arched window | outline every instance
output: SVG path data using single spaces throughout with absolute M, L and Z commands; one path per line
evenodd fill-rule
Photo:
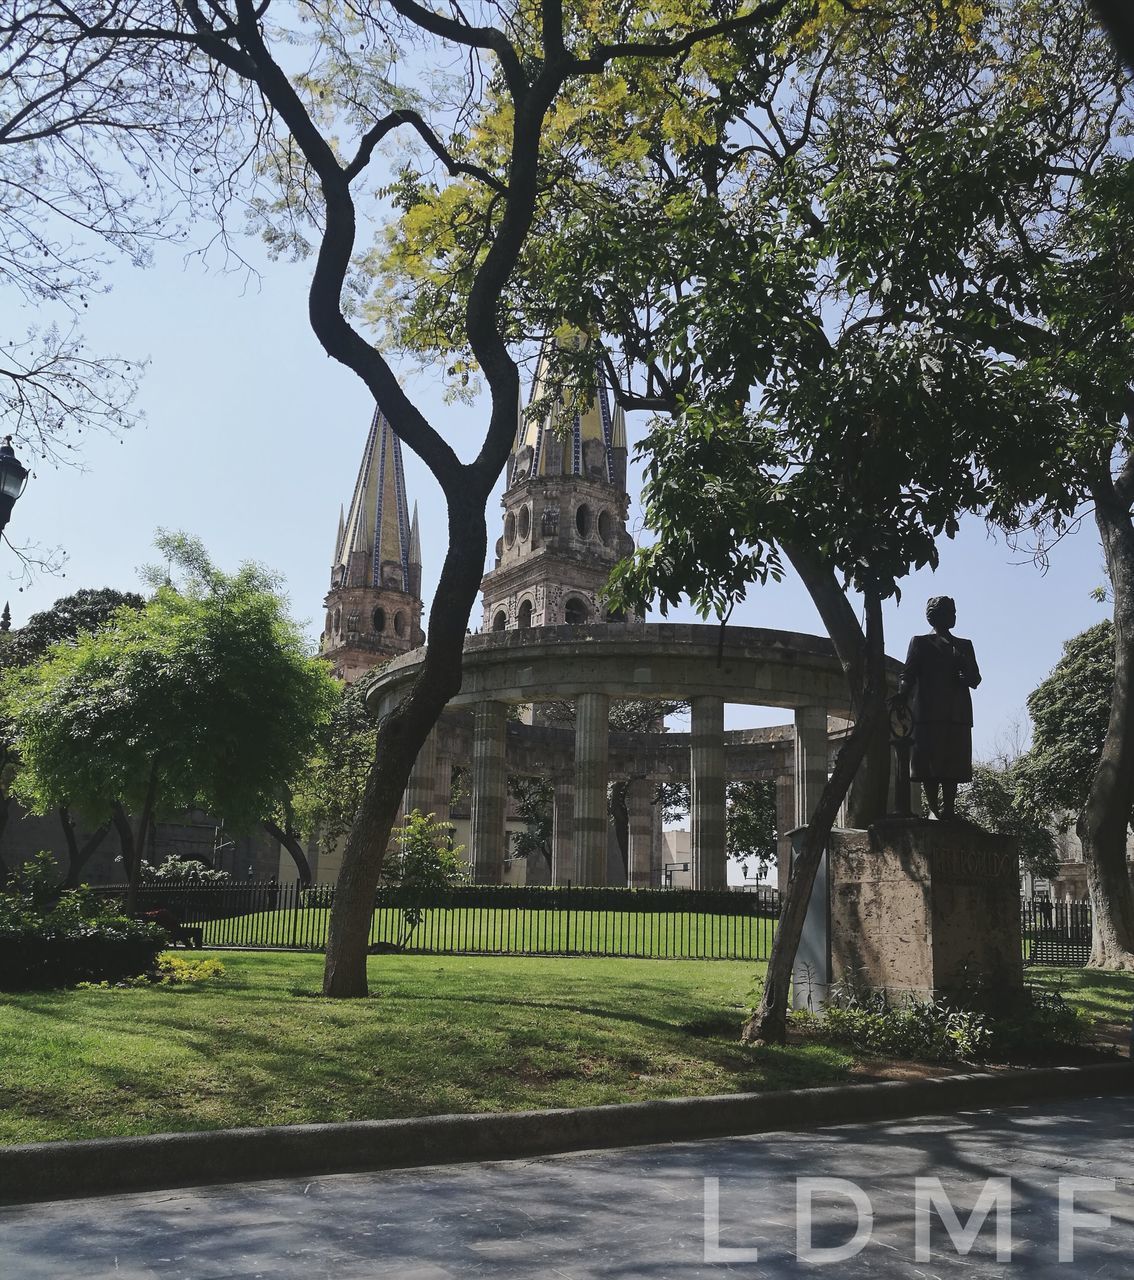
M 566 623 L 570 625 L 582 625 L 586 623 L 588 615 L 588 610 L 584 601 L 576 597 L 571 597 L 566 601 L 564 614 Z
M 380 633 L 385 632 L 387 622 L 385 611 L 382 607 L 376 607 L 373 612 L 372 619 L 373 631 Z
M 507 623 L 507 618 L 504 610 L 500 610 L 495 614 L 492 625 L 493 632 L 501 632 L 505 631 Z
M 399 610 L 394 614 L 394 628 L 395 634 L 399 637 L 404 637 L 407 629 L 407 623 L 405 613 Z
M 592 525 L 592 516 L 591 509 L 586 504 L 582 504 L 577 508 L 576 515 L 576 525 L 579 535 L 584 538 L 588 537 L 591 531 Z
M 518 625 L 520 629 L 529 629 L 532 624 L 533 606 L 531 600 L 524 600 L 519 607 L 518 616 Z

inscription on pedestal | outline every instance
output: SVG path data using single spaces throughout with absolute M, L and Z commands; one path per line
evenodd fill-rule
M 932 873 L 935 879 L 964 883 L 1010 879 L 1017 874 L 1017 859 L 1015 853 L 984 848 L 946 847 L 934 850 L 932 857 Z

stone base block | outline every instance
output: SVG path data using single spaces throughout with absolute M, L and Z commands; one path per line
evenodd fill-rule
M 1023 986 L 1018 852 L 1013 841 L 962 822 L 913 821 L 885 822 L 868 830 L 833 831 L 829 855 L 831 975 L 834 982 L 885 990 L 896 997 L 935 998 L 976 982 L 986 986 L 991 996 L 1009 997 Z

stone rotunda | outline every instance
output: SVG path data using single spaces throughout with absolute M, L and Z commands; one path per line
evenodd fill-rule
M 726 783 L 731 779 L 775 779 L 781 884 L 788 864 L 786 832 L 807 821 L 828 775 L 831 749 L 845 731 L 849 712 L 845 678 L 828 639 L 761 629 L 648 623 L 609 615 L 599 595 L 614 565 L 634 550 L 628 520 L 626 425 L 600 375 L 590 400 L 548 395 L 541 358 L 526 413 L 520 413 L 502 501 L 503 524 L 493 566 L 483 577 L 483 630 L 466 641 L 461 692 L 449 705 L 415 763 L 403 804 L 449 821 L 454 769 L 465 771 L 471 792 L 466 845 L 477 883 L 502 883 L 508 866 L 508 776 L 515 774 L 548 778 L 555 788 L 551 865 L 529 856 L 523 878 L 527 883 L 660 885 L 664 876 L 658 783 L 688 782 L 691 796 L 691 881 L 694 888 L 718 888 L 726 885 Z M 408 521 L 399 443 L 380 414 L 375 414 L 349 514 L 341 519 L 321 650 L 346 681 L 381 666 L 371 678 L 369 704 L 381 715 L 406 695 L 422 657 L 420 561 L 415 518 Z M 608 727 L 611 703 L 623 699 L 690 702 L 691 733 L 615 732 Z M 776 728 L 724 731 L 724 708 L 729 703 L 784 707 L 793 722 Z M 625 780 L 630 833 L 625 865 L 612 835 L 607 788 Z M 542 713 L 549 703 L 574 702 L 573 728 Z

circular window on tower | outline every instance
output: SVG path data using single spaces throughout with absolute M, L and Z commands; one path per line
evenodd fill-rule
M 395 613 L 393 623 L 395 634 L 399 637 L 404 637 L 406 633 L 407 625 L 405 614 L 400 610 Z
M 579 535 L 584 538 L 589 537 L 592 527 L 592 513 L 590 508 L 586 504 L 582 504 L 577 508 L 576 515 L 576 525 Z
M 334 616 L 334 630 L 337 634 L 341 628 L 341 609 L 336 609 Z
M 582 625 L 587 622 L 588 612 L 586 603 L 577 597 L 571 597 L 566 601 L 564 613 L 565 620 L 568 625 Z
M 518 624 L 520 629 L 528 629 L 532 626 L 533 606 L 531 600 L 524 600 L 519 607 L 518 616 Z
M 611 515 L 607 509 L 600 512 L 598 519 L 598 530 L 600 538 L 605 545 L 609 546 L 611 542 L 613 530 L 613 523 Z
M 372 617 L 372 625 L 374 631 L 380 633 L 385 631 L 387 622 L 385 611 L 381 606 L 374 609 Z
M 531 512 L 529 506 L 525 506 L 520 509 L 518 517 L 518 534 L 521 541 L 526 541 L 529 537 L 531 530 Z
M 516 533 L 516 521 L 515 514 L 510 511 L 506 515 L 504 527 L 504 539 L 507 546 L 511 547 L 515 541 Z

